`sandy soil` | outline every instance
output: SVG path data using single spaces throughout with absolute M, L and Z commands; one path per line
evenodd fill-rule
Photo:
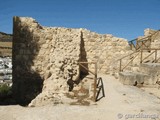
M 106 75 L 100 75 L 103 79 L 105 90 L 105 94 L 106 96 L 99 101 L 89 106 L 69 105 L 60 104 L 58 105 L 50 105 L 39 107 L 22 107 L 17 105 L 11 106 L 0 106 L 0 120 L 128 120 L 151 120 L 151 118 L 154 118 L 154 120 L 160 120 L 160 100 L 157 96 L 153 94 L 149 94 L 149 90 L 145 91 L 145 89 L 140 89 L 136 87 L 130 86 L 126 86 L 122 85 L 119 81 L 112 76 Z M 158 90 L 157 88 L 156 93 L 160 92 L 159 88 Z

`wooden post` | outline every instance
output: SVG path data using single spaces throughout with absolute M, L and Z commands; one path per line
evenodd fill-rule
M 132 48 L 133 45 L 131 44 L 133 44 L 131 40 L 130 47 L 131 45 L 131 51 L 133 47 Z
M 120 59 L 120 73 L 122 70 L 121 71 L 122 68 L 122 59 Z
M 155 64 L 157 61 L 157 48 L 155 51 Z
M 138 42 L 136 38 L 136 50 L 138 50 Z
M 150 36 L 150 38 L 149 49 L 151 49 L 151 43 L 152 41 Z
M 97 63 L 95 63 L 95 69 L 94 82 L 94 100 L 96 103 L 96 93 L 97 89 L 96 91 L 97 87 Z
M 93 97 L 93 101 L 96 102 L 96 99 L 97 95 L 96 97 L 97 93 L 97 62 L 78 62 L 80 66 L 81 66 L 85 69 L 87 70 L 94 75 L 94 92 L 93 90 L 94 94 Z M 93 72 L 91 71 L 83 65 L 82 64 L 82 63 L 87 64 L 95 64 L 95 71 Z
M 141 56 L 140 63 L 142 63 L 143 51 L 141 48 Z
M 143 41 L 141 41 L 140 48 L 141 49 L 143 49 Z

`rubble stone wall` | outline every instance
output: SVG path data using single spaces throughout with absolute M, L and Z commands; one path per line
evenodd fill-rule
M 127 54 L 130 52 L 131 52 L 127 40 L 126 40 L 122 38 L 118 38 L 113 36 L 114 35 L 108 34 L 98 34 L 94 32 L 89 31 L 84 29 L 83 32 L 83 37 L 82 37 L 84 42 L 84 46 L 86 54 L 86 60 L 89 62 L 96 61 L 97 63 L 98 72 L 101 73 L 111 73 L 117 71 L 119 68 L 119 63 L 117 63 L 117 59 L 118 59 Z M 88 67 L 91 71 L 94 71 L 95 67 L 94 64 L 89 64 Z M 85 55 L 85 53 L 81 53 L 84 54 L 81 56 Z
M 151 37 L 151 48 L 156 48 L 156 49 L 159 49 L 160 48 L 160 31 L 156 31 L 151 29 L 146 29 L 145 31 L 147 31 L 148 30 L 149 32 L 148 32 L 149 34 L 154 34 L 154 35 Z M 147 32 L 144 32 L 147 33 Z M 154 33 L 155 33 L 155 34 Z
M 66 81 L 68 73 L 67 72 L 68 67 L 72 67 L 74 73 L 73 80 L 77 80 L 79 76 L 79 67 L 77 63 L 80 57 L 80 37 L 81 33 L 79 29 L 56 28 L 49 28 L 40 26 L 35 20 L 31 18 L 15 17 L 14 20 L 13 54 L 13 90 L 15 91 L 16 95 L 20 102 L 22 101 L 26 103 L 30 102 L 34 97 L 42 91 L 46 91 L 58 89 L 65 90 L 67 85 Z
M 129 47 L 127 40 L 121 39 L 108 34 L 104 35 L 98 34 L 94 32 L 91 32 L 85 29 L 75 29 L 52 27 L 44 27 L 37 23 L 34 19 L 30 18 L 22 17 L 14 17 L 13 42 L 13 90 L 18 102 L 26 104 L 30 103 L 30 105 L 43 105 L 48 103 L 53 102 L 61 101 L 67 91 L 68 92 L 67 80 L 68 74 L 68 69 L 72 69 L 73 79 L 74 81 L 78 81 L 81 73 L 86 73 L 85 69 L 79 66 L 77 62 L 81 61 L 86 62 L 91 62 L 93 61 L 98 62 L 98 72 L 103 73 L 108 73 L 111 71 L 117 70 L 120 68 L 116 65 L 120 65 L 115 61 L 122 56 L 128 53 Z M 86 65 L 90 70 L 94 71 L 94 64 Z
M 149 49 L 150 48 L 154 48 L 159 49 L 160 47 L 160 31 L 158 31 L 151 29 L 148 28 L 144 30 L 144 36 L 142 36 L 138 37 L 138 40 L 143 40 L 141 39 L 145 40 L 143 44 L 141 43 L 143 42 L 140 42 L 136 41 L 138 42 L 138 46 L 141 46 L 141 48 Z M 149 36 L 151 37 L 148 37 Z

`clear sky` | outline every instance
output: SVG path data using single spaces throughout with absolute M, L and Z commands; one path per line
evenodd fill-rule
M 98 33 L 105 34 L 112 34 L 115 36 L 125 38 L 129 40 L 133 39 L 139 36 L 143 35 L 144 29 L 149 28 L 156 29 L 160 29 L 160 0 L 1 0 L 0 5 L 0 32 L 12 33 L 13 25 L 13 16 L 33 17 L 35 19 L 43 26 L 61 27 L 78 28 L 85 28 Z

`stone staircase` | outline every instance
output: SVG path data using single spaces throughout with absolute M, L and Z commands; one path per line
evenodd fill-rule
M 160 63 L 143 63 L 139 65 L 139 71 L 135 72 L 134 71 L 120 72 L 119 75 L 120 82 L 121 82 L 126 85 L 135 85 L 133 86 L 139 85 L 137 86 L 146 85 L 156 85 L 160 80 Z
M 120 82 L 124 84 L 125 85 L 144 86 L 143 85 L 147 86 L 148 85 L 157 85 L 157 83 L 160 83 L 160 63 L 157 62 L 159 62 L 160 54 L 160 50 L 158 53 L 154 54 L 152 54 L 153 50 L 149 51 L 151 52 L 145 51 L 143 51 L 143 58 L 148 58 L 142 61 L 144 62 L 141 62 L 141 54 L 139 54 L 124 70 L 123 68 L 121 72 L 119 72 L 119 78 Z M 128 62 L 129 61 L 131 61 L 133 57 L 129 57 L 127 60 L 123 59 L 124 63 L 123 61 L 122 69 Z M 158 59 L 155 63 L 155 55 L 156 55 Z M 139 52 L 141 52 L 140 50 Z M 150 57 L 147 57 L 148 56 Z
M 132 54 L 131 54 L 126 57 L 120 59 L 120 69 L 119 78 L 120 82 L 124 84 L 125 85 L 144 86 L 154 86 L 159 84 L 160 86 L 160 63 L 158 63 L 160 59 L 160 48 L 159 44 L 160 38 L 160 31 L 158 30 L 156 31 L 148 30 L 144 33 L 148 35 L 143 37 L 142 37 L 129 41 L 131 48 L 135 53 L 137 56 L 138 57 L 134 57 L 136 55 Z M 127 64 L 129 60 L 131 64 L 130 65 Z M 129 66 L 125 67 L 124 67 L 125 65 L 126 64 Z M 153 43 L 157 45 L 156 46 L 154 45 L 153 44 Z M 136 49 L 132 49 L 133 47 Z M 122 68 L 125 68 L 125 72 L 124 69 Z M 130 56 L 133 55 L 135 55 L 134 56 Z M 139 54 L 136 53 L 141 53 Z M 127 60 L 125 59 L 128 58 Z M 148 43 L 149 41 L 149 45 Z M 122 61 L 123 59 L 123 63 Z M 136 43 L 133 43 L 134 42 Z

